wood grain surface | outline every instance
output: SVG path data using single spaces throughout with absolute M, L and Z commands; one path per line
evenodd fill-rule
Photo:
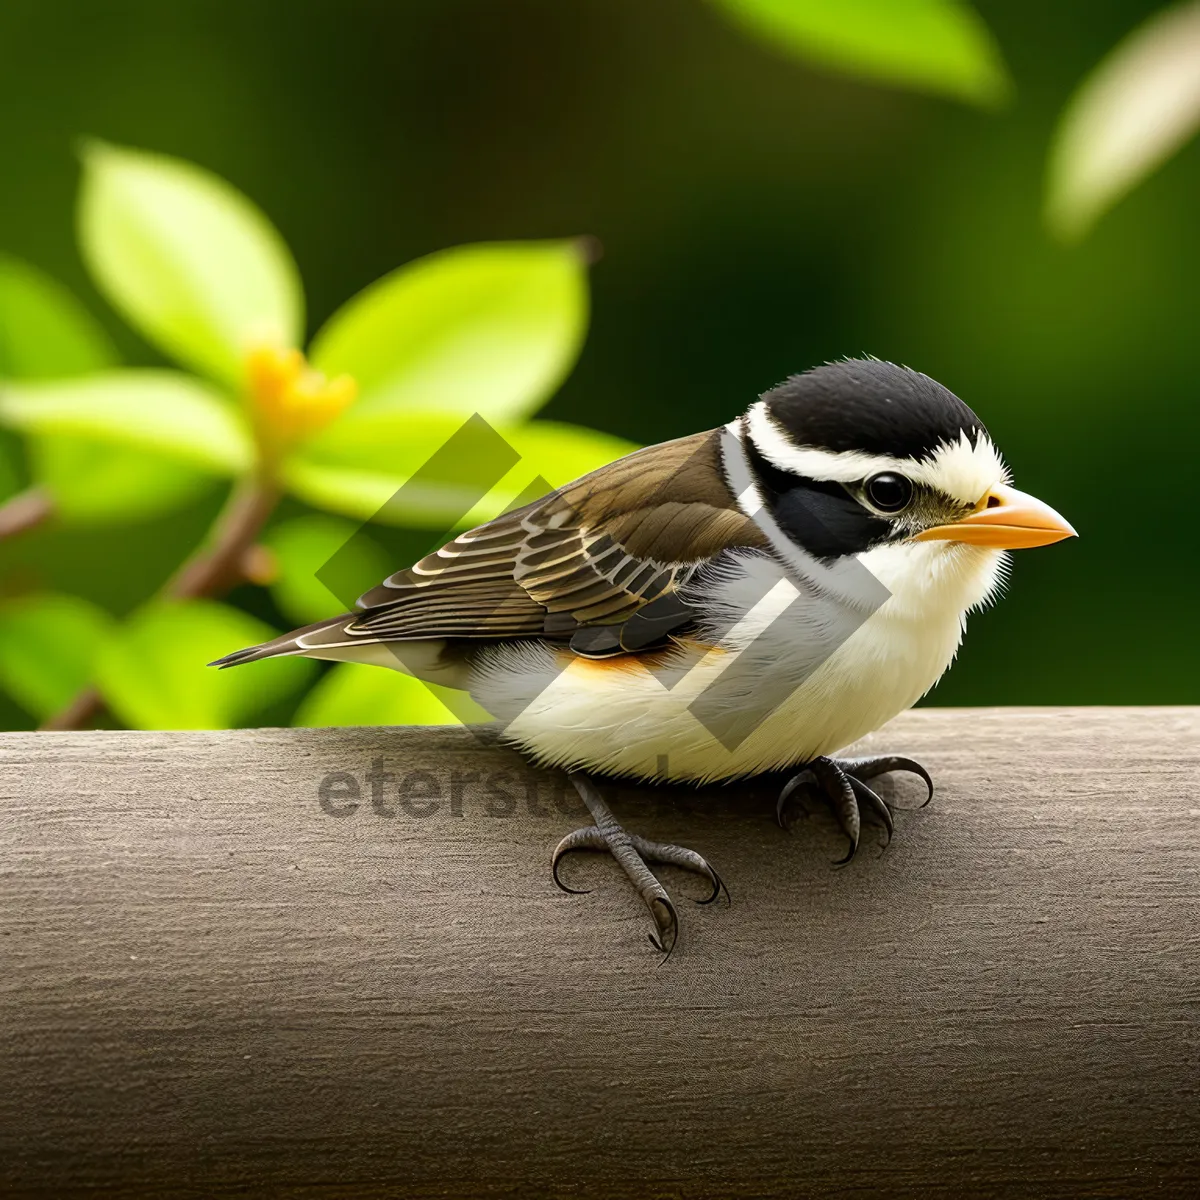
M 704 890 L 695 877 L 665 873 L 684 925 L 678 947 L 665 964 L 648 944 L 649 918 L 613 862 L 600 855 L 575 855 L 563 875 L 590 895 L 564 896 L 550 883 L 549 851 L 585 814 L 573 792 L 464 730 L 275 730 L 198 733 L 7 734 L 0 738 L 0 948 L 0 1188 L 9 1195 L 310 1196 L 1200 1196 L 1200 709 L 928 710 L 907 714 L 863 745 L 919 756 L 939 783 L 930 807 L 898 813 L 895 842 L 881 854 L 874 829 L 849 868 L 829 866 L 844 848 L 830 815 L 817 812 L 788 836 L 775 825 L 771 781 L 702 794 L 606 789 L 620 819 L 649 837 L 681 840 L 709 856 L 732 890 L 732 907 L 687 904 Z

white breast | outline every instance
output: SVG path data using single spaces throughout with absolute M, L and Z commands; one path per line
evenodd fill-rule
M 544 764 L 641 777 L 703 782 L 779 769 L 839 750 L 911 706 L 933 686 L 951 662 L 960 643 L 967 611 L 987 601 L 1003 576 L 1003 553 L 946 542 L 905 543 L 870 551 L 858 559 L 892 594 L 871 616 L 811 594 L 800 594 L 782 565 L 770 557 L 750 553 L 720 574 L 696 581 L 693 597 L 701 611 L 713 614 L 715 650 L 687 644 L 652 666 L 637 658 L 591 661 L 535 644 L 499 646 L 484 653 L 474 663 L 470 690 L 474 698 L 503 723 L 506 737 Z

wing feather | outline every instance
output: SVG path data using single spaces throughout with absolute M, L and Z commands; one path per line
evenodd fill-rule
M 650 647 L 693 618 L 675 591 L 699 564 L 732 547 L 766 548 L 766 539 L 756 525 L 739 510 L 720 469 L 718 430 L 641 450 L 526 506 L 462 534 L 406 570 L 399 571 L 359 598 L 363 612 L 345 627 L 348 634 L 368 640 L 547 636 L 568 639 L 578 653 L 622 653 Z

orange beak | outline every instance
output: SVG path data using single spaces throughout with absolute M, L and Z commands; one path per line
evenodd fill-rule
M 1015 549 L 1047 545 L 1078 534 L 1060 514 L 1036 498 L 1003 484 L 998 484 L 990 489 L 972 512 L 957 522 L 928 529 L 916 535 L 915 540 L 948 540 L 1000 549 Z

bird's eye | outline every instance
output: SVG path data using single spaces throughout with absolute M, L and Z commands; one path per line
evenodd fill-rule
M 899 512 L 909 504 L 913 495 L 913 484 L 907 477 L 893 472 L 883 472 L 870 478 L 865 485 L 865 494 L 872 505 L 882 512 L 891 513 Z

